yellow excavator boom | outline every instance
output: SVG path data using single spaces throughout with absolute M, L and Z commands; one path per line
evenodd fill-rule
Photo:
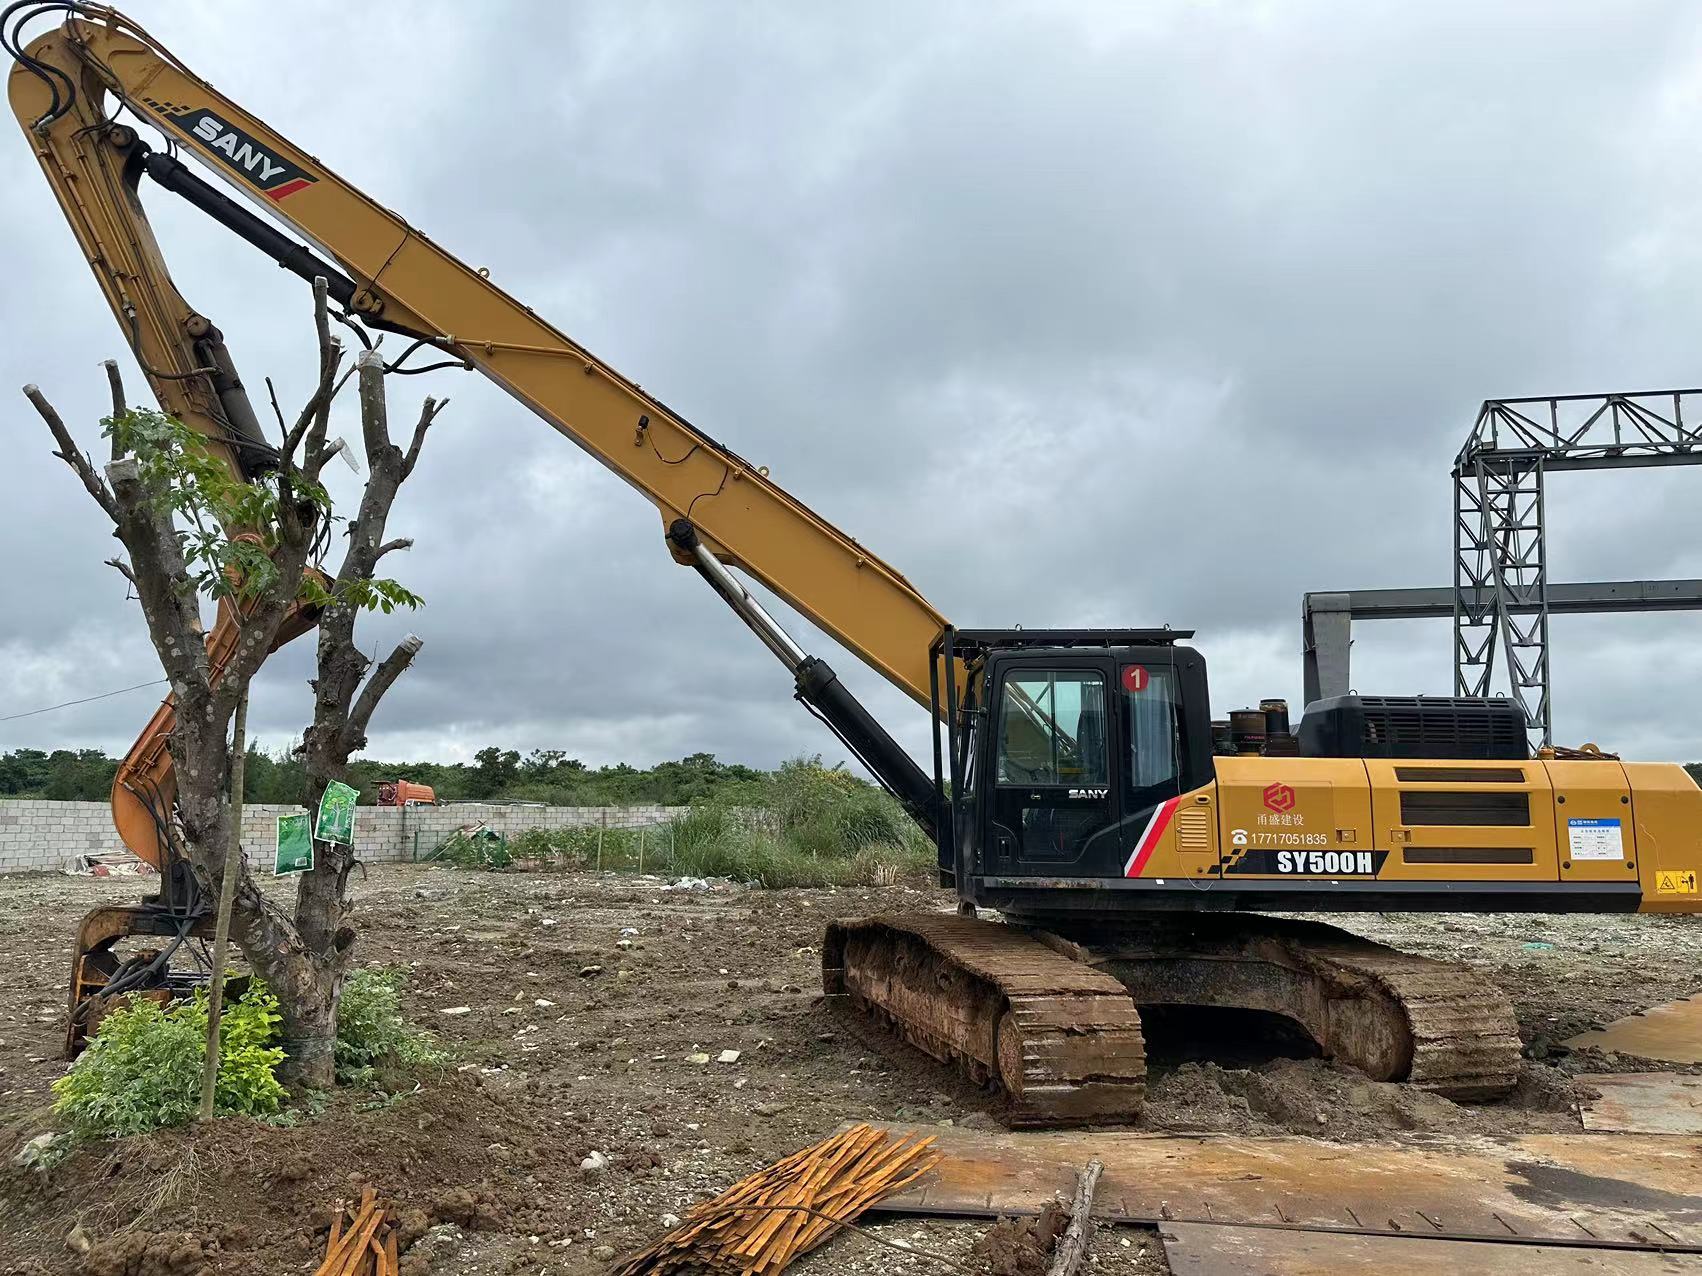
M 23 48 L 10 76 L 9 99 L 54 194 L 163 409 L 196 429 L 245 478 L 265 472 L 276 455 L 255 417 L 218 327 L 178 293 L 138 195 L 144 176 L 193 202 L 303 277 L 328 276 L 333 297 L 360 326 L 400 332 L 495 381 L 653 501 L 666 526 L 689 523 L 690 547 L 676 535 L 667 544 L 678 561 L 714 572 L 715 564 L 740 566 L 918 702 L 929 704 L 929 647 L 946 622 L 899 573 L 771 481 L 764 467 L 751 464 L 694 427 L 496 286 L 485 271 L 467 266 L 193 74 L 136 23 L 104 5 L 65 4 L 68 20 Z M 176 710 L 168 697 L 120 764 L 111 794 L 115 825 L 127 847 L 163 870 L 175 786 L 168 744 Z M 154 150 L 112 110 L 113 100 L 199 158 L 239 196 L 310 241 L 311 250 L 203 181 L 170 153 Z M 215 672 L 236 638 L 232 617 L 222 610 L 208 644 Z M 316 618 L 306 609 L 287 626 L 282 642 L 312 629 Z M 723 569 L 717 588 L 762 610 Z M 754 626 L 772 648 L 771 624 Z M 800 653 L 776 649 L 791 664 Z
M 99 281 L 165 407 L 227 446 L 240 449 L 205 376 L 195 376 L 194 329 L 207 324 L 176 293 L 124 170 L 134 149 L 127 129 L 111 123 L 105 92 L 195 155 L 241 196 L 307 238 L 353 282 L 346 309 L 371 325 L 411 333 L 490 377 L 652 501 L 666 525 L 687 518 L 716 560 L 743 569 L 924 706 L 930 699 L 928 651 L 946 621 L 896 570 L 778 486 L 764 471 L 715 441 L 498 287 L 484 272 L 465 264 L 188 70 L 134 22 L 108 7 L 79 4 L 65 25 L 34 40 L 11 75 L 10 101 Z M 156 166 L 169 173 L 175 161 L 156 154 Z

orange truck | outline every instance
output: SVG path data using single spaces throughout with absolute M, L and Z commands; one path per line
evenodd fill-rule
M 376 805 L 383 807 L 404 807 L 418 805 L 436 805 L 436 799 L 433 787 L 402 780 L 380 782 L 377 788 Z

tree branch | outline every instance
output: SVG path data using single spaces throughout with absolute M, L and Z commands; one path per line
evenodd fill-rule
M 136 578 L 129 565 L 120 558 L 115 557 L 104 561 L 107 565 L 111 566 L 127 579 L 133 588 L 137 586 Z
M 79 450 L 57 411 L 33 383 L 23 386 L 23 392 L 44 420 L 58 445 L 54 455 L 65 462 L 77 475 L 89 493 L 116 524 L 119 516 L 117 503 L 113 493 L 95 470 L 91 459 Z
M 298 446 L 320 420 L 328 415 L 330 400 L 334 396 L 337 370 L 340 363 L 341 343 L 329 333 L 328 286 L 323 276 L 316 276 L 313 282 L 315 326 L 318 339 L 319 373 L 315 391 L 304 406 L 294 425 L 287 430 L 283 440 L 281 462 L 286 472 Z
M 1092 1211 L 1095 1192 L 1103 1169 L 1102 1162 L 1093 1158 L 1079 1174 L 1077 1186 L 1070 1209 L 1070 1221 L 1064 1234 L 1057 1242 L 1053 1260 L 1048 1270 L 1048 1276 L 1074 1276 L 1086 1257 L 1093 1233 Z
M 411 549 L 414 543 L 413 538 L 399 538 L 388 541 L 379 547 L 374 556 L 374 562 L 393 551 Z
M 364 746 L 368 725 L 380 701 L 412 662 L 423 645 L 423 638 L 409 633 L 379 665 L 361 691 L 351 711 L 343 735 L 350 754 Z
M 116 361 L 109 359 L 102 362 L 106 372 L 112 401 L 112 414 L 115 418 L 124 414 L 128 410 L 120 370 Z M 119 444 L 117 432 L 113 431 L 111 459 L 116 461 L 120 456 Z
M 309 466 L 322 471 L 323 467 L 335 456 L 347 448 L 346 441 L 340 438 L 334 442 L 331 442 L 321 449 L 320 454 L 315 457 L 308 458 Z M 351 457 L 350 465 L 354 469 L 354 464 Z
M 289 435 L 289 428 L 284 419 L 272 379 L 268 375 L 265 379 L 271 406 L 278 424 L 281 442 Z
M 383 384 L 384 360 L 377 350 L 363 352 L 356 357 L 356 365 L 359 375 L 359 392 L 364 443 L 369 461 L 389 445 L 387 401 Z
M 436 401 L 428 396 L 424 402 L 402 465 L 401 478 L 404 481 L 410 476 L 418 460 L 426 434 L 436 417 L 448 404 L 448 400 Z
M 112 489 L 118 537 L 130 553 L 130 571 L 155 650 L 179 700 L 194 702 L 192 707 L 205 705 L 211 681 L 197 591 L 190 579 L 181 544 L 168 512 L 163 512 L 141 478 L 140 467 L 133 456 L 111 463 L 105 470 Z M 184 730 L 199 732 L 205 724 L 193 721 L 180 703 L 179 721 Z M 222 740 L 223 718 L 216 726 Z

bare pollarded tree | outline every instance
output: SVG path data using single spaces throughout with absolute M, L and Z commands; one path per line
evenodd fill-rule
M 412 543 L 385 537 L 392 504 L 416 465 L 428 431 L 444 404 L 426 398 L 405 450 L 390 437 L 382 358 L 365 351 L 346 372 L 341 344 L 331 334 L 323 279 L 314 289 L 319 365 L 315 390 L 292 423 L 278 413 L 278 464 L 261 477 L 245 482 L 189 426 L 159 412 L 127 405 L 116 364 L 107 363 L 113 414 L 102 422 L 112 458 L 102 467 L 78 447 L 59 414 L 33 384 L 23 390 L 57 441 L 57 451 L 111 523 L 127 554 L 108 561 L 130 582 L 177 705 L 170 746 L 177 784 L 175 823 L 207 899 L 218 898 L 233 837 L 231 724 L 249 684 L 283 633 L 318 614 L 318 641 L 313 714 L 300 746 L 308 783 L 302 800 L 314 810 L 331 780 L 346 780 L 349 757 L 364 747 L 373 713 L 422 645 L 410 634 L 375 666 L 356 644 L 355 625 L 361 611 L 417 606 L 419 598 L 377 570 L 385 556 Z M 350 847 L 320 842 L 312 869 L 300 876 L 293 913 L 272 905 L 242 862 L 233 900 L 230 934 L 280 1001 L 289 1081 L 317 1088 L 333 1084 L 336 1010 L 356 935 L 346 892 L 354 856 Z M 357 511 L 346 522 L 340 563 L 328 562 L 341 523 L 320 475 L 342 445 L 328 438 L 331 405 L 350 375 L 356 377 L 367 475 Z M 221 674 L 209 658 L 202 612 L 214 600 L 238 621 L 238 641 Z

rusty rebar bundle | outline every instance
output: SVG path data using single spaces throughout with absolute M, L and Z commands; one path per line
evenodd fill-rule
M 612 1276 L 654 1276 L 687 1271 L 718 1271 L 751 1276 L 775 1276 L 797 1257 L 815 1248 L 874 1204 L 898 1191 L 932 1168 L 939 1159 L 931 1138 L 900 1137 L 862 1123 L 745 1178 L 719 1196 L 692 1208 L 683 1222 L 652 1245 L 618 1264 Z
M 314 1276 L 399 1276 L 398 1240 L 393 1211 L 380 1205 L 372 1188 L 367 1186 L 357 1209 L 340 1202 L 333 1216 L 324 1259 Z

